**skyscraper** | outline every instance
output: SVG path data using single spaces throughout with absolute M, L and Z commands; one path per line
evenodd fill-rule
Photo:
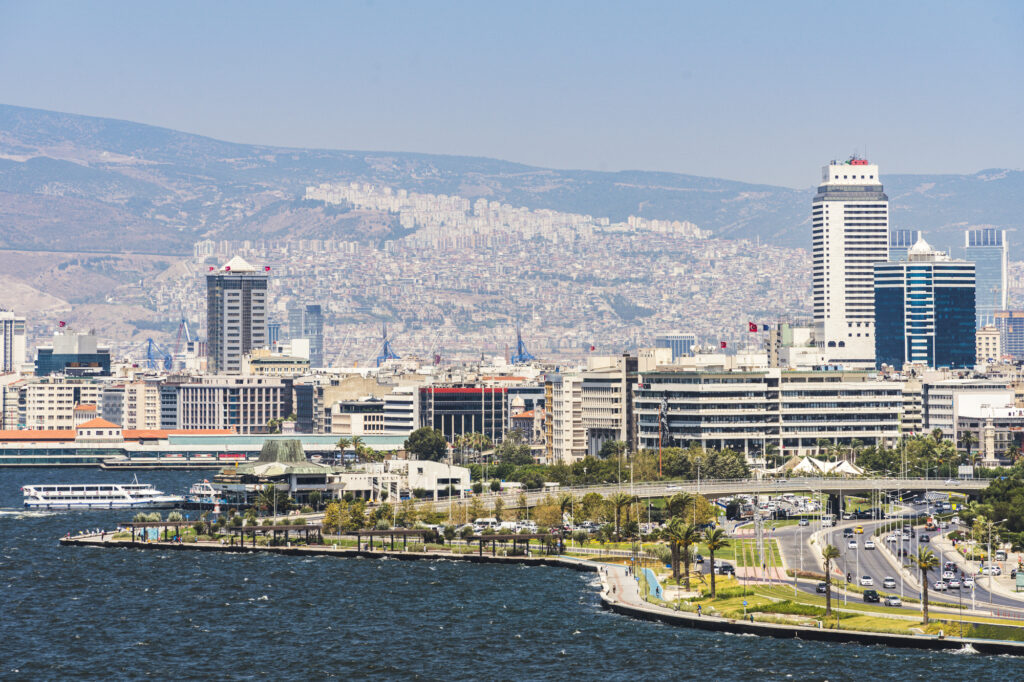
M 207 276 L 207 335 L 208 371 L 213 374 L 236 374 L 242 372 L 242 358 L 250 349 L 267 347 L 267 294 L 268 278 L 265 270 L 257 269 L 236 255 L 219 272 L 212 269 Z
M 16 372 L 25 361 L 26 343 L 25 318 L 17 316 L 12 312 L 0 310 L 0 373 Z
M 967 368 L 975 365 L 975 306 L 974 293 L 975 279 L 974 264 L 963 260 L 952 260 L 944 253 L 933 250 L 922 237 L 909 251 L 906 261 L 879 263 L 874 266 L 874 284 L 876 317 L 876 359 L 879 369 L 883 363 L 901 369 L 905 363 L 921 363 L 931 367 Z
M 994 324 L 994 316 L 997 311 L 1005 310 L 1007 306 L 1007 267 L 1008 245 L 1004 230 L 985 228 L 965 231 L 965 258 L 976 265 L 976 327 Z
M 851 368 L 874 367 L 874 328 L 875 310 L 873 284 L 874 264 L 888 259 L 888 199 L 883 190 L 877 167 L 856 156 L 843 163 L 833 161 L 822 169 L 822 182 L 812 203 L 813 293 L 815 342 L 829 357 L 830 361 Z
M 894 229 L 889 232 L 889 252 L 888 261 L 897 261 L 906 260 L 909 248 L 914 245 L 922 233 L 918 230 L 900 229 Z
M 324 367 L 323 343 L 323 334 L 324 320 L 321 305 L 306 305 L 303 322 L 304 337 L 310 340 L 310 367 Z

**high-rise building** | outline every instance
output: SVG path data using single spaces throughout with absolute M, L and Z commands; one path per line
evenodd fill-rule
M 45 376 L 53 374 L 65 374 L 69 376 L 109 376 L 111 363 L 110 348 L 98 345 L 96 335 L 87 333 L 61 332 L 55 334 L 51 345 L 40 346 L 36 349 L 35 372 L 36 376 Z
M 873 268 L 875 263 L 886 261 L 889 255 L 888 200 L 881 183 L 877 167 L 856 156 L 843 163 L 834 161 L 822 168 L 822 182 L 812 203 L 813 293 L 815 343 L 826 352 L 832 362 L 850 368 L 874 367 L 875 308 L 873 290 Z
M 281 339 L 281 323 L 277 322 L 272 323 L 268 323 L 267 327 L 268 331 L 267 336 L 268 340 L 268 344 L 272 349 Z
M 307 305 L 304 310 L 303 327 L 303 337 L 310 340 L 310 367 L 324 367 L 323 338 L 324 319 L 321 305 Z
M 303 338 L 304 330 L 304 310 L 301 304 L 293 300 L 287 304 L 286 309 L 288 321 L 288 339 L 294 339 Z
M 932 367 L 968 368 L 975 365 L 975 275 L 973 263 L 951 259 L 944 253 L 933 250 L 922 237 L 909 251 L 906 261 L 879 263 L 874 266 L 876 323 L 875 354 L 878 367 L 884 364 L 900 369 L 907 363 L 920 363 Z
M 17 371 L 25 360 L 26 345 L 25 318 L 17 316 L 11 311 L 0 310 L 0 373 L 7 373 Z
M 894 229 L 889 232 L 889 261 L 897 261 L 906 260 L 909 248 L 913 246 L 921 235 L 921 232 L 917 230 L 901 229 Z
M 679 331 L 672 331 L 659 334 L 655 337 L 655 348 L 667 348 L 672 350 L 672 360 L 690 355 L 694 346 L 696 345 L 696 334 Z
M 1024 359 L 1024 311 L 1001 311 L 994 314 L 994 323 L 1000 334 L 1000 347 L 1003 354 L 1009 355 L 1017 359 Z
M 993 324 L 995 312 L 1006 310 L 1008 282 L 1007 275 L 1008 244 L 1004 230 L 986 228 L 965 231 L 965 258 L 976 265 L 976 327 L 980 327 Z
M 254 267 L 241 258 L 236 256 L 219 271 L 211 271 L 207 276 L 207 335 L 208 371 L 212 374 L 236 374 L 241 372 L 243 356 L 254 348 L 267 347 L 267 294 L 268 278 L 265 270 Z

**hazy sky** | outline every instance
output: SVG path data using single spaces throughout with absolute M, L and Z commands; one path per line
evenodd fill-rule
M 863 150 L 887 172 L 971 172 L 990 167 L 1021 168 L 1024 143 L 1024 2 L 618 2 L 223 2 L 0 2 L 0 102 L 150 123 L 234 141 L 298 146 L 479 155 L 560 168 L 663 170 L 801 187 L 816 183 L 823 162 Z

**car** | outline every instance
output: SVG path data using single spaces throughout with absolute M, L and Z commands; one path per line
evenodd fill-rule
M 865 590 L 863 594 L 863 602 L 872 602 L 876 603 L 880 601 L 880 597 L 876 590 L 871 589 L 869 590 Z
M 930 541 L 930 536 L 926 534 L 922 534 L 919 539 L 919 542 L 924 543 L 929 543 Z
M 848 544 L 848 548 L 851 549 L 856 549 L 858 548 L 858 544 L 856 540 L 850 540 Z
M 724 564 L 720 566 L 715 568 L 715 572 L 721 575 L 735 575 L 735 568 L 730 564 Z
M 805 518 L 801 518 L 798 523 L 799 526 L 807 526 L 809 525 L 809 521 Z
M 854 534 L 853 529 L 849 528 L 845 528 L 842 533 L 844 538 L 854 537 L 853 536 Z
M 961 589 L 961 582 L 958 578 L 954 578 L 947 581 L 947 584 L 950 589 Z
M 961 582 L 961 589 L 973 589 L 975 585 L 974 579 L 970 577 L 965 577 Z
M 954 525 L 958 525 L 960 524 L 960 520 L 958 516 L 954 516 L 950 519 L 950 523 Z
M 910 534 L 904 531 L 901 535 L 901 539 L 904 541 L 909 541 L 911 538 Z
M 897 552 L 897 556 L 901 557 L 908 556 L 910 554 L 906 547 L 900 547 Z
M 825 593 L 827 588 L 826 583 L 824 582 L 819 582 L 816 586 L 816 593 Z
M 933 585 L 933 589 L 936 591 L 947 591 L 948 589 L 947 583 L 941 580 L 937 580 Z
M 954 571 L 950 570 L 944 570 L 941 575 L 941 578 L 946 581 L 953 579 L 956 575 Z
M 886 542 L 889 543 L 898 543 L 900 540 L 899 536 L 895 534 L 891 534 L 886 537 Z
M 874 583 L 873 582 L 873 577 L 865 575 L 861 577 L 859 582 L 861 587 L 873 587 Z
M 890 576 L 886 576 L 883 580 L 883 588 L 888 589 L 896 589 L 896 582 L 895 578 Z
M 901 599 L 895 595 L 890 595 L 885 597 L 883 604 L 888 607 L 901 607 L 902 603 Z
M 980 568 L 979 574 L 984 575 L 990 575 L 997 576 L 1001 575 L 1001 570 L 999 566 L 993 565 L 985 565 Z
M 855 518 L 854 514 L 850 512 L 847 512 L 842 514 L 842 519 L 845 520 L 851 520 Z
M 953 571 L 957 570 L 956 562 L 951 561 L 947 561 L 943 564 L 942 569 L 944 571 Z
M 853 532 L 856 534 L 864 534 L 864 527 L 859 525 L 854 528 Z
M 871 540 L 866 540 L 864 544 L 864 548 L 867 550 L 871 550 L 875 549 L 875 543 Z

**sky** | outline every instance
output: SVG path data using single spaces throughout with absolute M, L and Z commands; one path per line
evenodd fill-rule
M 1024 137 L 1024 3 L 1018 2 L 608 2 L 227 2 L 29 2 L 0 0 L 0 99 L 1 103 L 137 121 L 238 142 L 291 146 L 485 156 L 534 165 L 568 169 L 668 171 L 803 188 L 816 184 L 823 163 L 859 152 L 888 173 L 970 173 L 989 168 L 1021 168 Z

